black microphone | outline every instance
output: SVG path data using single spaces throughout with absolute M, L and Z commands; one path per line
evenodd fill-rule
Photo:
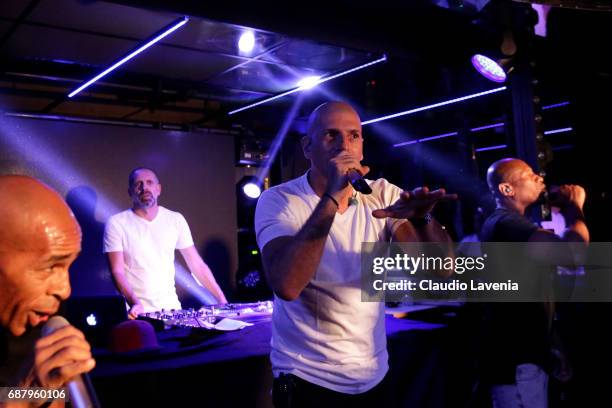
M 88 375 L 84 373 L 75 378 L 66 384 L 70 395 L 70 401 L 75 408 L 99 408 L 100 406 Z M 52 316 L 42 328 L 41 332 L 43 337 L 49 335 L 57 330 L 70 324 L 66 319 L 60 316 Z
M 371 189 L 363 177 L 359 172 L 351 168 L 348 172 L 349 181 L 355 190 L 363 194 L 371 194 L 372 190 Z

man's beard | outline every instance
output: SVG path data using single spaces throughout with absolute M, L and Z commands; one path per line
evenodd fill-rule
M 151 194 L 149 194 L 145 196 L 138 196 L 136 202 L 137 200 L 137 205 L 142 208 L 150 208 L 156 205 L 156 198 Z

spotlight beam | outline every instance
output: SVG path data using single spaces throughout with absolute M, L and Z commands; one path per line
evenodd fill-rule
M 416 113 L 432 109 L 439 107 L 448 105 L 483 96 L 503 91 L 508 88 L 504 86 L 502 87 L 496 88 L 486 91 L 468 95 L 461 97 L 429 105 L 424 106 L 417 108 L 396 113 L 365 121 L 361 122 L 362 126 L 395 118 L 402 116 L 410 115 Z
M 232 115 L 257 106 L 261 105 L 297 92 L 307 89 L 309 89 L 304 86 L 298 86 L 282 93 L 273 96 L 254 103 L 228 112 L 228 115 Z M 368 67 L 375 64 L 386 61 L 387 57 L 383 55 L 383 57 L 365 64 L 360 65 L 352 68 L 327 77 L 322 78 L 316 81 L 317 82 L 308 86 L 311 88 L 322 83 L 329 81 L 348 74 Z
M 263 185 L 263 181 L 268 175 L 271 167 L 290 128 L 290 127 L 298 113 L 299 109 L 302 105 L 303 95 L 299 95 L 295 100 L 291 108 L 286 116 L 282 125 L 275 137 L 268 152 L 268 157 L 265 163 L 258 171 L 256 176 L 260 185 Z
M 172 23 L 161 30 L 143 45 L 139 47 L 104 70 L 97 75 L 86 82 L 70 93 L 67 97 L 71 98 L 77 94 L 114 70 L 139 54 L 175 31 L 184 25 L 189 21 L 189 17 L 185 16 L 176 20 Z

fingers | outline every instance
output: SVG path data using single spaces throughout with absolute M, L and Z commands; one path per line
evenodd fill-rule
M 347 186 L 349 181 L 348 176 L 349 171 L 353 169 L 358 172 L 363 176 L 369 172 L 370 168 L 367 166 L 362 166 L 360 162 L 360 158 L 353 154 L 347 151 L 343 151 L 339 153 L 329 161 L 328 174 L 328 192 L 332 193 L 341 190 Z
M 559 192 L 561 197 L 568 202 L 574 203 L 576 205 L 580 208 L 582 208 L 584 204 L 586 197 L 586 193 L 583 187 L 579 185 L 561 185 L 559 188 Z
M 394 204 L 383 209 L 373 210 L 372 215 L 376 218 L 410 218 L 416 216 L 422 216 L 426 213 L 431 211 L 437 202 L 442 201 L 448 201 L 457 199 L 457 194 L 447 194 L 443 188 L 437 190 L 431 191 L 426 187 L 420 187 L 410 191 L 403 191 L 400 195 L 400 197 Z
M 67 325 L 58 329 L 44 337 L 41 337 L 36 343 L 36 347 L 44 348 L 49 346 L 67 337 L 73 336 L 81 339 L 85 341 L 85 337 L 82 332 L 71 325 Z
M 92 357 L 90 345 L 85 339 L 83 333 L 72 326 L 66 326 L 37 341 L 35 347 L 34 368 L 38 381 L 41 385 L 55 388 L 63 385 L 76 375 L 89 371 L 95 366 L 95 362 Z
M 66 384 L 79 375 L 89 372 L 94 368 L 96 364 L 94 358 L 75 362 L 67 364 L 56 369 L 50 373 L 50 387 L 54 388 L 58 388 Z
M 387 218 L 392 216 L 392 212 L 386 209 L 377 209 L 372 212 L 372 215 L 376 218 Z
M 352 153 L 347 151 L 343 151 L 333 158 L 331 162 L 335 163 L 340 169 L 342 174 L 346 174 L 349 170 L 353 169 L 359 172 L 363 176 L 369 172 L 370 168 L 367 166 L 362 166 L 359 158 Z

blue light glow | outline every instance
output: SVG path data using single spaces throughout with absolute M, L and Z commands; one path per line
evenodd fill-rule
M 317 85 L 318 85 L 320 78 L 319 76 L 308 76 L 298 81 L 296 85 L 302 89 L 310 89 Z
M 571 103 L 568 101 L 564 101 L 564 102 L 543 106 L 542 105 L 542 110 L 547 110 L 569 105 Z
M 166 30 L 149 41 L 103 71 L 70 93 L 67 97 L 71 98 L 92 84 L 131 59 L 153 45 L 169 35 L 184 25 L 190 20 L 185 16 L 174 23 Z
M 265 99 L 243 107 L 228 112 L 228 115 L 232 115 L 237 113 L 272 101 L 305 89 L 306 88 L 301 87 L 297 87 L 284 92 Z M 317 85 L 362 69 L 381 62 L 386 61 L 386 56 L 383 57 L 365 64 L 358 66 L 331 76 L 322 78 L 318 80 Z
M 501 122 L 499 123 L 498 123 L 482 126 L 470 129 L 471 132 L 478 132 L 484 130 L 493 128 L 502 127 L 506 124 L 502 122 Z
M 486 91 L 468 95 L 458 98 L 421 107 L 392 114 L 369 120 L 361 122 L 362 126 L 386 120 L 392 119 L 398 117 L 412 114 L 447 105 L 456 103 L 475 98 L 486 95 L 503 91 L 507 89 L 507 86 L 497 88 Z
M 498 145 L 485 147 L 481 148 L 475 149 L 476 152 L 480 152 L 485 151 L 495 150 L 507 148 L 507 145 L 505 144 L 501 144 L 503 145 Z
M 454 136 L 458 135 L 458 132 L 449 132 L 451 133 L 447 133 L 439 135 L 428 137 L 410 141 L 394 144 L 393 147 L 399 147 L 428 141 L 445 138 Z
M 565 128 L 556 129 L 545 131 L 544 133 L 545 135 L 549 135 L 553 134 L 569 132 L 573 130 L 573 128 L 571 127 L 567 127 Z

